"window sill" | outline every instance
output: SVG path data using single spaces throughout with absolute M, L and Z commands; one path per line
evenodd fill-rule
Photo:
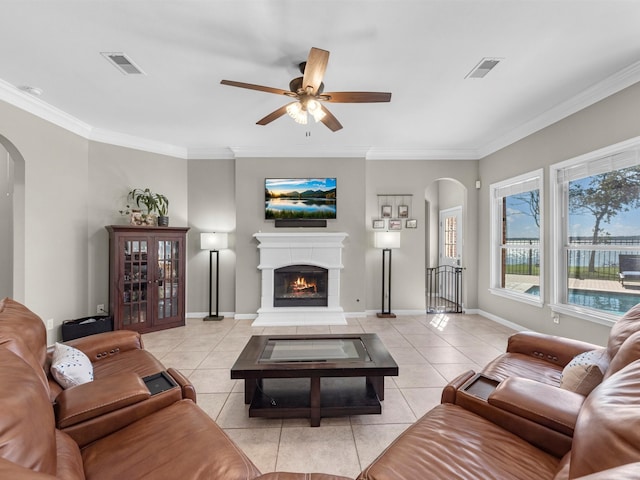
M 543 299 L 539 297 L 527 294 L 515 292 L 503 289 L 495 288 L 490 288 L 489 291 L 490 293 L 501 297 L 520 302 L 540 308 L 542 308 L 544 305 Z
M 550 308 L 554 312 L 575 317 L 581 319 L 611 327 L 622 317 L 603 312 L 582 307 L 565 304 L 550 304 Z

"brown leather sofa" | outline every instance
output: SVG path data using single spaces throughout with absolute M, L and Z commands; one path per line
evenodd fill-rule
M 45 370 L 46 352 L 40 345 L 45 333 L 41 319 L 17 303 L 5 300 L 0 305 L 0 479 L 172 479 L 347 480 L 335 475 L 274 472 L 263 475 L 206 413 L 184 394 L 180 385 L 152 396 L 136 371 L 122 369 L 59 393 L 54 407 Z M 466 406 L 443 402 L 410 427 L 358 476 L 358 480 L 503 479 L 595 480 L 640 478 L 640 361 L 620 361 L 621 368 L 610 374 L 588 397 L 581 397 L 568 409 L 545 391 L 557 392 L 563 389 L 526 378 L 509 377 L 500 383 L 490 378 L 488 394 L 465 389 L 469 383 L 454 388 L 456 400 L 473 399 Z M 633 334 L 619 346 L 616 356 L 630 359 L 640 351 L 640 334 Z M 500 408 L 499 422 L 491 419 L 491 408 Z M 560 432 L 569 439 L 568 448 L 556 437 Z M 575 408 L 578 414 L 564 412 Z
M 358 480 L 502 479 L 534 480 L 538 479 L 559 480 L 578 479 L 587 480 L 640 479 L 640 359 L 609 376 L 589 395 L 581 406 L 575 424 L 571 449 L 563 456 L 553 455 L 482 416 L 457 405 L 444 403 L 430 411 L 402 434 L 375 460 L 359 475 Z
M 13 480 L 44 479 L 76 480 L 107 479 L 129 480 L 140 479 L 284 480 L 344 480 L 344 477 L 323 474 L 273 473 L 262 475 L 256 467 L 211 418 L 194 403 L 195 390 L 176 370 L 168 369 L 178 384 L 153 396 L 140 377 L 164 371 L 164 366 L 142 347 L 141 337 L 133 332 L 110 332 L 68 342 L 82 349 L 93 361 L 95 377 L 93 381 L 62 390 L 46 372 L 49 367 L 44 324 L 40 318 L 21 304 L 5 298 L 0 304 L 0 478 Z
M 574 357 L 581 353 L 601 348 L 601 346 L 562 337 L 548 335 L 532 332 L 519 332 L 509 337 L 506 353 L 501 355 L 485 366 L 481 373 L 498 380 L 503 380 L 509 377 L 527 378 L 538 382 L 556 386 L 560 385 L 563 370 Z M 611 329 L 606 349 L 606 361 L 609 365 L 613 364 L 613 371 L 604 373 L 604 378 L 628 363 L 628 359 L 615 361 L 618 352 L 621 346 L 629 336 L 640 331 L 640 303 L 628 311 Z

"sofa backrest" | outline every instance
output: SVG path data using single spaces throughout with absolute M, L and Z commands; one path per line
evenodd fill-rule
M 631 363 L 637 360 L 640 360 L 640 332 L 635 332 L 627 338 L 618 350 L 616 356 L 611 360 L 607 369 L 604 375 L 604 380 Z
M 0 303 L 0 346 L 9 349 L 30 365 L 48 388 L 48 382 L 46 377 L 45 366 L 47 357 L 46 338 L 46 329 L 40 317 L 21 304 L 9 298 L 4 298 Z
M 613 360 L 622 345 L 628 337 L 635 333 L 640 331 L 640 302 L 624 314 L 614 325 L 611 329 L 608 340 L 607 349 L 610 359 Z
M 603 381 L 586 399 L 579 413 L 575 428 L 572 446 L 569 478 L 576 478 L 632 462 L 637 462 L 640 457 L 640 359 L 626 366 Z
M 0 457 L 26 468 L 55 476 L 57 464 L 56 459 L 55 421 L 53 408 L 49 400 L 48 392 L 35 371 L 22 358 L 6 348 L 0 346 Z

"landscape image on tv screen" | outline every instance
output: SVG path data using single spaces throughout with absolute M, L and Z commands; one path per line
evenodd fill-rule
M 265 182 L 265 219 L 336 219 L 336 178 L 289 178 L 285 179 L 267 178 Z

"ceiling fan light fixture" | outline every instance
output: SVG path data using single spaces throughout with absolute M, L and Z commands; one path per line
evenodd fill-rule
M 322 109 L 321 105 L 318 101 L 314 99 L 310 99 L 307 103 L 306 109 L 313 117 L 316 123 L 322 120 L 326 115 L 326 114 Z
M 305 125 L 307 124 L 307 111 L 303 109 L 303 105 L 299 102 L 289 104 L 286 108 L 287 114 L 297 122 L 297 123 Z

